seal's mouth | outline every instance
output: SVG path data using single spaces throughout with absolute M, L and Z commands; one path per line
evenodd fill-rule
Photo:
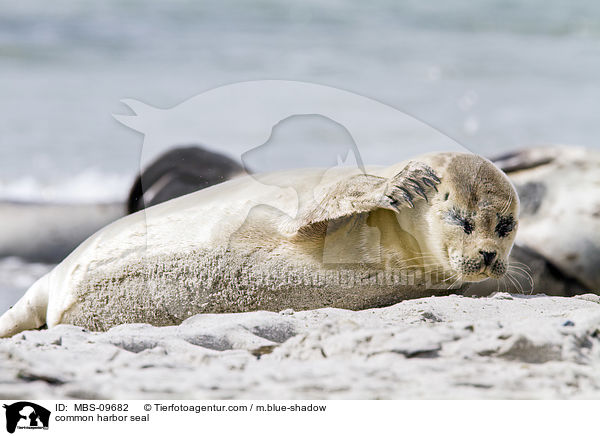
M 487 279 L 487 278 L 498 279 L 504 276 L 506 270 L 500 266 L 499 261 L 492 264 L 488 265 L 483 264 L 480 271 L 476 273 L 468 275 L 469 274 L 465 274 L 466 277 L 468 277 L 467 281 L 481 281 Z
M 463 281 L 468 282 L 478 282 L 487 279 L 491 277 L 491 275 L 485 272 L 479 272 L 481 273 L 469 274 L 463 274 Z
M 448 252 L 448 262 L 450 269 L 460 276 L 462 282 L 478 282 L 489 278 L 498 279 L 502 277 L 506 271 L 505 263 L 500 259 L 488 264 L 477 258 L 472 258 L 456 253 L 452 255 Z

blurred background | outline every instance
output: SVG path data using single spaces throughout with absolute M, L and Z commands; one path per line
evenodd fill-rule
M 233 82 L 262 79 L 286 79 L 313 82 L 341 88 L 379 100 L 415 116 L 474 152 L 489 156 L 528 145 L 560 143 L 597 147 L 600 130 L 600 3 L 593 1 L 496 1 L 440 0 L 427 2 L 390 0 L 372 1 L 301 0 L 291 2 L 226 0 L 217 2 L 137 0 L 73 1 L 17 1 L 0 1 L 0 203 L 72 204 L 122 204 L 139 169 L 142 136 L 113 120 L 112 113 L 129 113 L 119 101 L 130 97 L 160 108 L 169 108 L 203 91 Z M 41 259 L 25 259 L 7 252 L 0 260 L 0 309 L 48 268 Z M 5 235 L 8 221 L 18 216 L 5 207 L 0 209 Z M 318 145 L 320 132 L 304 131 L 306 135 Z M 36 244 L 34 232 L 27 243 Z M 106 217 L 117 212 L 104 210 Z

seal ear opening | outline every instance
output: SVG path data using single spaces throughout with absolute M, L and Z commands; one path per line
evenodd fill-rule
M 446 192 L 444 195 L 444 201 L 447 201 L 449 197 L 449 192 Z

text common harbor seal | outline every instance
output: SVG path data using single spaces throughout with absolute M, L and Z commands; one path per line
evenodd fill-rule
M 459 153 L 435 153 L 384 168 L 369 168 L 366 175 L 344 167 L 326 171 L 311 203 L 304 205 L 295 213 L 299 198 L 293 190 L 277 187 L 284 185 L 307 189 L 308 180 L 315 180 L 316 169 L 295 170 L 261 176 L 261 183 L 247 176 L 184 196 L 120 219 L 89 238 L 64 261 L 33 285 L 18 303 L 0 318 L 0 336 L 9 336 L 23 330 L 66 323 L 101 331 L 118 324 L 138 322 L 172 326 L 197 313 L 292 309 L 301 310 L 330 306 L 355 310 L 392 304 L 405 299 L 446 293 L 464 283 L 503 275 L 507 268 L 507 259 L 515 237 L 519 204 L 517 195 L 508 178 L 489 161 L 476 155 Z M 413 274 L 400 280 L 379 280 L 381 272 L 412 270 Z M 340 271 L 350 274 L 351 280 L 345 282 Z

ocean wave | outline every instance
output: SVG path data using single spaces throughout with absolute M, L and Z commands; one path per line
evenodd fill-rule
M 125 3 L 114 0 L 103 2 L 62 0 L 50 3 L 39 0 L 4 5 L 1 18 L 0 42 L 22 44 L 42 42 L 51 46 L 65 44 L 73 49 L 73 40 L 84 46 L 103 47 L 110 52 L 126 44 L 129 49 L 140 50 L 165 40 L 173 30 L 185 36 L 192 36 L 208 31 L 212 34 L 233 28 L 252 30 L 301 26 L 309 21 L 320 30 L 347 28 L 355 28 L 366 23 L 390 23 L 412 29 L 432 29 L 466 33 L 496 32 L 518 34 L 600 36 L 600 5 L 594 1 L 566 2 L 559 0 L 531 0 L 527 2 L 504 2 L 493 0 L 474 2 L 467 0 L 435 1 L 431 2 L 383 0 L 376 2 L 325 0 L 296 1 L 284 3 L 273 0 L 250 2 L 239 0 L 229 0 L 222 2 L 198 2 L 187 0 L 168 2 L 156 0 L 133 0 Z M 153 44 L 148 44 L 148 37 L 153 38 Z
M 12 306 L 34 282 L 52 269 L 53 265 L 38 263 L 29 263 L 16 257 L 0 258 L 0 315 Z
M 67 178 L 63 178 L 49 182 L 29 176 L 11 180 L 0 180 L 0 201 L 10 201 L 40 203 L 104 203 L 123 202 L 128 195 L 129 187 L 132 182 L 132 176 L 108 174 L 95 170 L 87 170 Z
M 0 285 L 10 285 L 14 287 L 25 289 L 32 285 L 39 278 L 51 270 L 54 265 L 39 263 L 29 263 L 17 257 L 0 258 Z

